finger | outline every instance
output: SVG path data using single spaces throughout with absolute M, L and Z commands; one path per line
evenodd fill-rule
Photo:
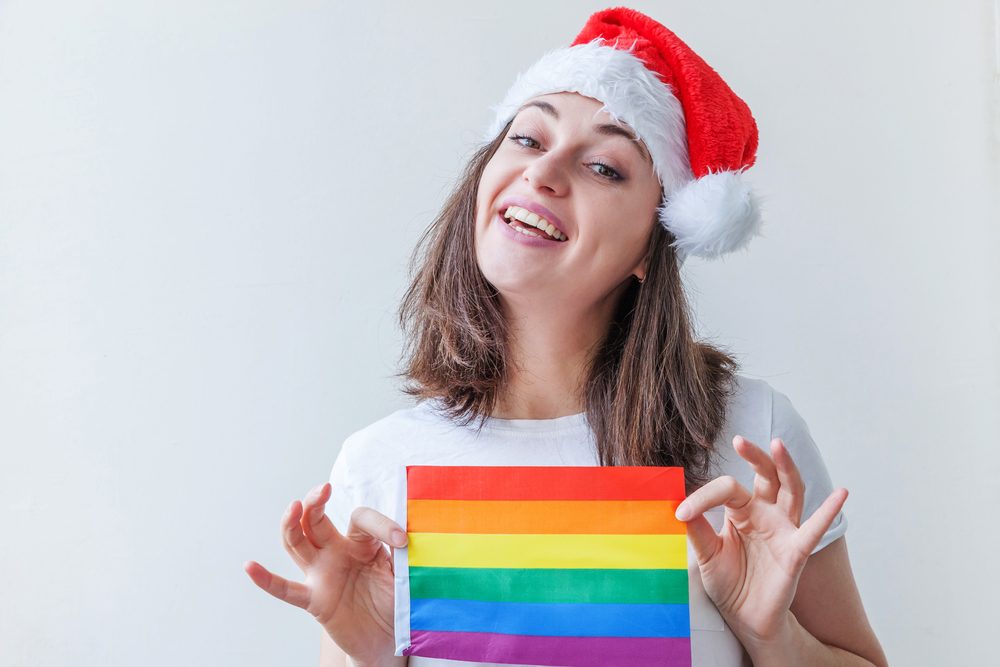
M 754 485 L 754 495 L 774 504 L 778 496 L 780 484 L 774 461 L 758 446 L 742 436 L 736 435 L 733 440 L 734 447 L 739 455 L 749 462 L 755 472 Z
M 699 515 L 686 523 L 687 538 L 695 553 L 699 565 L 704 565 L 716 554 L 721 545 L 722 539 L 703 515 Z
M 302 515 L 302 504 L 298 499 L 290 504 L 282 519 L 282 529 L 283 545 L 299 566 L 303 567 L 314 560 L 317 554 L 316 548 L 312 544 L 304 535 L 300 522 Z
M 371 508 L 365 507 L 358 507 L 352 513 L 350 522 L 346 536 L 358 549 L 354 551 L 354 556 L 366 561 L 374 557 L 376 547 L 382 550 L 382 543 L 399 548 L 405 546 L 408 540 L 406 534 L 399 525 L 384 515 Z
M 805 486 L 797 467 L 782 440 L 779 438 L 772 441 L 771 446 L 772 457 L 774 460 L 780 485 L 777 503 L 796 526 L 800 524 L 805 492 Z
M 834 520 L 846 501 L 848 494 L 847 489 L 841 488 L 832 492 L 814 513 L 801 526 L 796 532 L 795 539 L 798 548 L 801 554 L 807 557 L 815 548 Z
M 304 534 L 313 545 L 319 548 L 323 547 L 330 543 L 338 533 L 336 529 L 325 512 L 325 504 L 329 500 L 332 488 L 329 481 L 311 491 L 307 496 L 304 503 L 303 517 L 300 522 Z
M 254 561 L 246 561 L 243 566 L 245 571 L 256 585 L 278 599 L 304 609 L 308 607 L 310 596 L 310 591 L 306 586 L 300 583 L 290 581 L 276 574 L 272 573 L 262 566 Z
M 695 491 L 680 504 L 675 513 L 676 518 L 686 522 L 712 508 L 723 505 L 732 510 L 739 510 L 745 507 L 752 498 L 750 492 L 737 482 L 733 477 L 727 475 L 716 478 Z

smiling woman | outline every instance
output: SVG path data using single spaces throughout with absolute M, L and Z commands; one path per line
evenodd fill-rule
M 676 520 L 686 522 L 690 611 L 669 637 L 682 638 L 676 664 L 885 664 L 884 656 L 867 621 L 850 569 L 844 538 L 846 490 L 834 488 L 808 428 L 785 396 L 762 381 L 743 377 L 730 354 L 695 339 L 679 265 L 691 254 L 710 259 L 744 247 L 761 227 L 757 202 L 739 175 L 755 161 L 758 131 L 747 106 L 706 63 L 665 27 L 636 11 L 620 8 L 593 14 L 571 47 L 550 52 L 519 77 L 498 109 L 485 139 L 414 254 L 415 270 L 399 311 L 406 338 L 405 392 L 419 401 L 351 435 L 334 463 L 330 481 L 291 505 L 282 523 L 287 550 L 306 573 L 306 584 L 285 580 L 250 562 L 246 572 L 267 592 L 310 611 L 323 627 L 324 665 L 358 664 L 488 664 L 461 653 L 475 643 L 491 645 L 490 633 L 425 633 L 427 642 L 396 631 L 410 619 L 396 614 L 392 549 L 406 546 L 405 493 L 397 482 L 409 465 L 540 466 L 683 466 L 687 498 L 676 510 Z M 554 637 L 598 665 L 623 664 L 622 656 L 587 652 L 594 637 Z M 663 655 L 647 655 L 629 665 L 661 664 Z M 521 625 L 529 644 L 543 632 Z M 499 662 L 518 662 L 516 653 L 492 656 Z
M 654 213 L 661 196 L 661 186 L 652 167 L 623 135 L 596 132 L 592 124 L 605 125 L 610 118 L 598 101 L 573 93 L 559 93 L 541 97 L 545 106 L 529 105 L 513 119 L 508 140 L 502 141 L 482 172 L 477 191 L 476 261 L 487 282 L 500 291 L 505 320 L 518 320 L 520 310 L 543 307 L 553 314 L 556 308 L 590 313 L 607 322 L 622 293 L 633 281 L 629 277 L 643 278 L 651 233 L 656 222 Z M 496 224 L 513 203 L 552 221 L 569 239 L 563 243 L 533 243 L 533 239 L 507 234 L 508 224 Z M 544 257 L 523 248 L 550 249 Z M 555 115 L 539 110 L 548 107 Z M 510 243 L 511 237 L 523 243 Z

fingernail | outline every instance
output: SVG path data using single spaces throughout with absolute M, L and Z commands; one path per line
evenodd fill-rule
M 690 517 L 690 511 L 688 506 L 681 504 L 677 509 L 675 515 L 676 519 L 683 521 L 687 521 Z
M 405 546 L 407 539 L 406 535 L 402 531 L 394 530 L 391 535 L 393 542 L 393 546 L 400 547 Z

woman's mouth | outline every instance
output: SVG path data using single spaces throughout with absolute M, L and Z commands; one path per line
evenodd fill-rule
M 545 219 L 533 212 L 518 206 L 511 205 L 507 207 L 502 216 L 506 224 L 515 231 L 525 235 L 563 243 L 567 238 L 561 231 Z

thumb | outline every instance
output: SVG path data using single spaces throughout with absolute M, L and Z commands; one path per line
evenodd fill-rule
M 704 515 L 700 514 L 686 521 L 687 538 L 695 553 L 699 566 L 707 563 L 717 552 L 721 545 L 721 539 Z

